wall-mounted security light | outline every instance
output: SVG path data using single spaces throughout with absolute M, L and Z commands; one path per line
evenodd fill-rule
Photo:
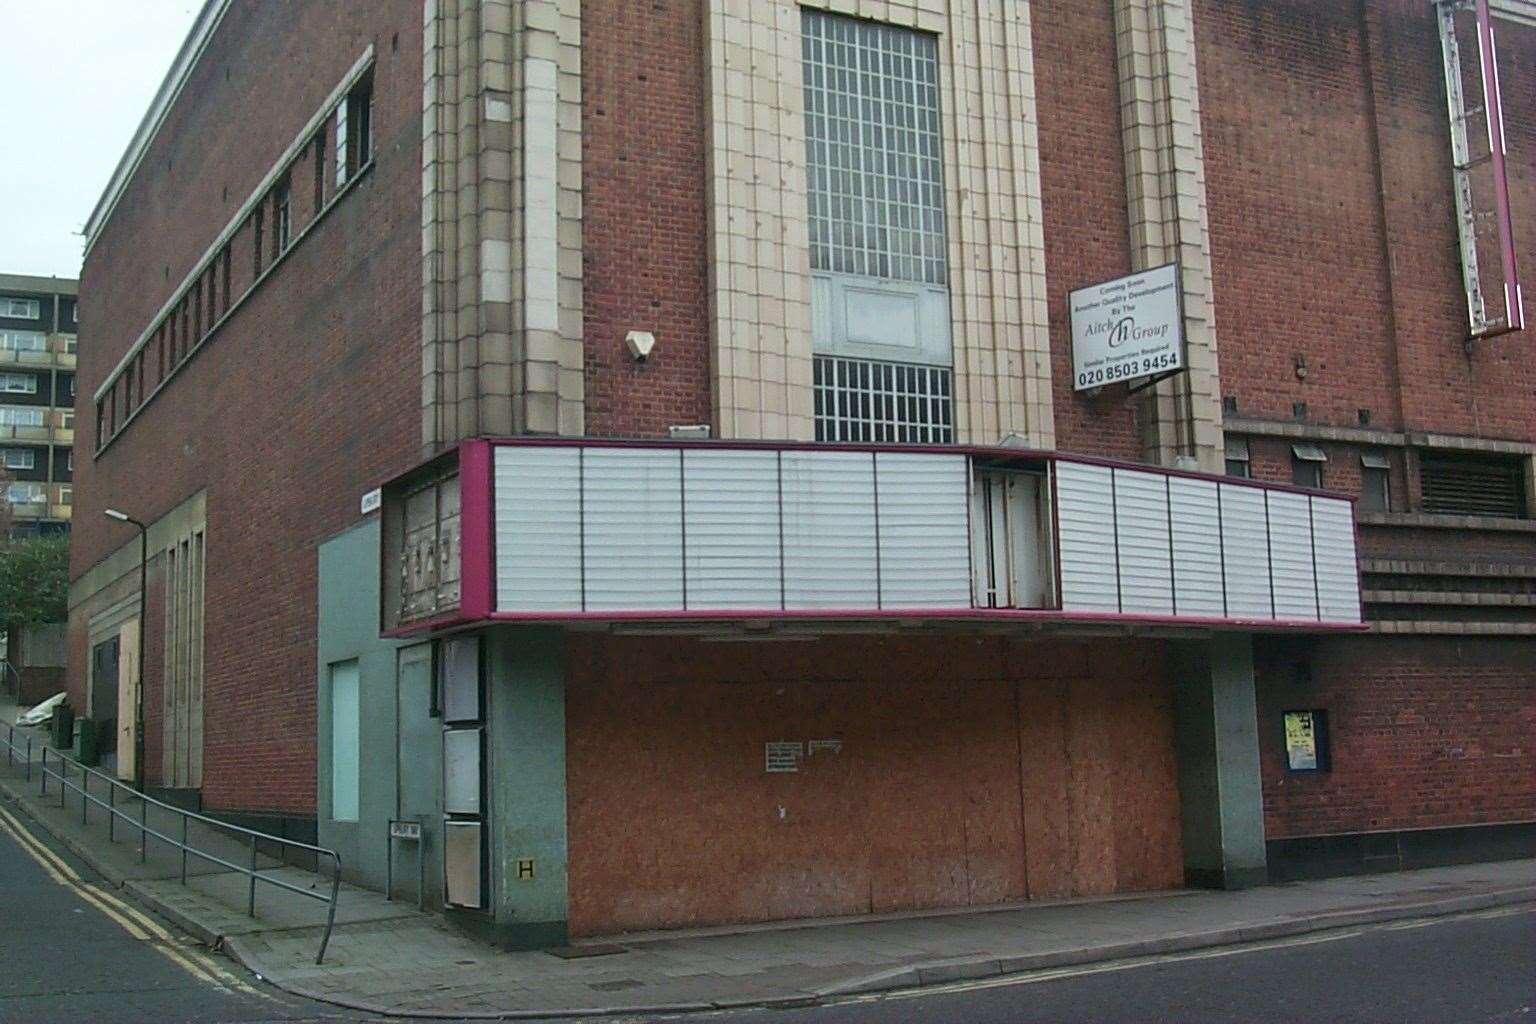
M 655 336 L 651 332 L 643 331 L 630 331 L 626 334 L 625 345 L 631 355 L 637 363 L 646 363 L 655 344 Z

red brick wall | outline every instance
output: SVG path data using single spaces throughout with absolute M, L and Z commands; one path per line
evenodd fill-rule
M 1453 211 L 1450 160 L 1437 31 L 1430 6 L 1401 0 L 1359 2 L 1286 0 L 1258 5 L 1196 0 L 1195 14 L 1223 390 L 1238 397 L 1243 416 L 1289 420 L 1293 401 L 1306 402 L 1308 421 L 1354 427 L 1358 409 L 1370 408 L 1372 426 L 1523 439 L 1536 438 L 1536 377 L 1523 336 L 1478 344 L 1469 359 L 1462 347 L 1466 329 Z M 1536 31 L 1500 21 L 1500 57 L 1506 96 L 1517 232 L 1525 269 L 1536 267 L 1536 232 L 1519 229 L 1536 221 Z M 1306 380 L 1295 373 L 1295 356 L 1306 357 Z
M 1536 669 L 1527 639 L 1353 638 L 1322 641 L 1310 652 L 1310 682 L 1300 679 L 1294 666 L 1309 660 L 1305 647 L 1273 643 L 1257 647 L 1258 705 L 1266 832 L 1269 839 L 1336 833 L 1536 820 Z M 1326 708 L 1331 739 L 1332 771 L 1314 774 L 1286 772 L 1281 716 L 1283 711 Z
M 911 640 L 850 639 L 756 644 L 577 636 L 571 639 L 567 693 L 567 758 L 571 929 L 581 935 L 632 929 L 994 903 L 1008 899 L 1170 887 L 1182 881 L 1182 859 L 1172 741 L 1171 694 L 1158 646 L 1128 643 L 1011 645 L 1005 641 L 957 637 Z M 797 774 L 764 772 L 766 741 L 841 739 L 841 752 L 815 754 Z
M 205 802 L 212 807 L 307 812 L 314 806 L 315 543 L 355 519 L 362 492 L 416 460 L 419 438 L 421 9 L 417 2 L 391 0 L 386 3 L 234 4 L 84 267 L 78 429 L 83 439 L 95 436 L 91 394 L 224 224 L 370 43 L 375 46 L 375 165 L 105 453 L 92 460 L 88 443 L 77 458 L 72 573 L 77 576 L 132 536 L 99 513 L 111 503 L 152 521 L 201 488 L 208 491 L 205 673 Z M 71 623 L 71 671 L 82 684 L 88 655 L 84 628 Z M 249 271 L 250 246 L 235 245 L 236 280 Z M 156 680 L 161 669 L 152 627 L 147 675 Z M 158 772 L 158 738 L 150 737 L 150 779 Z
M 708 314 L 703 13 L 698 0 L 660 0 L 640 5 L 627 0 L 588 0 L 583 6 L 583 161 L 584 307 L 587 433 L 602 436 L 664 436 L 668 425 L 711 423 L 710 327 Z M 636 365 L 623 342 L 628 330 L 655 332 L 657 345 L 646 364 Z
M 1141 459 L 1134 403 L 1121 388 L 1107 389 L 1094 399 L 1073 392 L 1068 291 L 1131 272 L 1131 261 L 1112 4 L 1084 4 L 1075 0 L 1037 0 L 1031 5 L 1051 351 L 1056 442 L 1059 449 Z

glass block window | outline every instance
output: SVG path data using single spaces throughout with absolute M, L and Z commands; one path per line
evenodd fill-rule
M 801 15 L 806 123 L 811 262 L 813 270 L 946 286 L 947 256 L 943 195 L 937 41 L 930 34 L 804 8 Z
M 830 442 L 924 443 L 943 444 L 954 441 L 952 418 L 952 374 L 949 368 L 921 365 L 890 363 L 818 355 L 813 361 L 816 441 Z

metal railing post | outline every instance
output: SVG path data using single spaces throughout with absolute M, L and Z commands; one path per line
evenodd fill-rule
M 115 838 L 114 834 L 116 811 L 115 806 L 115 801 L 116 783 L 109 785 L 108 789 L 109 799 L 108 829 L 109 843 L 115 842 Z
M 188 837 L 188 824 L 189 820 L 188 816 L 184 814 L 181 818 L 182 827 L 181 830 L 181 883 L 185 886 L 187 879 L 187 875 L 188 853 L 187 849 Z
M 89 771 L 82 766 L 82 776 L 81 780 L 82 788 L 82 824 L 88 826 L 89 788 Z
M 257 875 L 256 875 L 258 851 L 257 838 L 253 833 L 251 837 L 251 871 L 249 885 L 248 908 L 248 916 L 255 917 L 255 899 Z
M 147 863 L 147 820 L 148 798 L 140 793 L 141 813 L 141 828 L 140 859 L 142 864 Z
M 26 770 L 25 774 L 26 782 L 30 784 L 32 773 L 32 738 L 28 735 L 26 749 Z
M 333 873 L 332 884 L 327 916 L 327 921 L 315 962 L 318 966 L 322 963 L 333 929 L 337 907 L 339 902 L 339 887 L 341 870 L 340 857 L 332 851 L 330 855 L 333 863 Z M 318 853 L 316 867 L 318 871 Z
M 68 774 L 68 761 L 64 755 L 60 755 L 58 759 L 60 770 L 59 786 L 60 796 L 60 810 L 66 809 Z
M 46 797 L 47 793 L 47 780 L 48 774 L 47 767 L 48 747 L 45 745 L 42 750 L 41 761 L 41 774 L 40 797 Z

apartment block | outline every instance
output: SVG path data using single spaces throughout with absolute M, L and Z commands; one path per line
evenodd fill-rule
M 77 282 L 72 280 L 0 273 L 0 477 L 4 482 L 12 538 L 69 530 L 73 502 L 73 447 L 77 335 Z
M 804 0 L 384 0 L 366 5 L 209 0 L 87 225 L 80 421 L 87 438 L 72 560 L 69 691 L 88 716 L 144 696 L 148 781 L 210 811 L 334 846 L 356 881 L 384 885 L 390 821 L 418 822 L 426 839 L 394 864 L 455 922 L 526 947 L 631 931 L 1276 880 L 1510 855 L 1536 836 L 1536 395 L 1519 273 L 1536 265 L 1536 3 L 1514 0 L 1228 3 L 1223 0 Z M 144 521 L 150 557 L 141 623 L 138 538 L 103 509 Z M 144 638 L 144 680 L 124 653 Z

